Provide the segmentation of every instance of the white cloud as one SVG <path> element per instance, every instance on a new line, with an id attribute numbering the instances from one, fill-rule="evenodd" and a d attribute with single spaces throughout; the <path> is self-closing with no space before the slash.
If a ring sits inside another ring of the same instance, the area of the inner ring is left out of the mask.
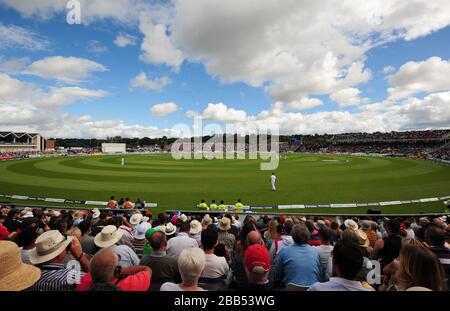
<path id="1" fill-rule="evenodd" d="M 193 110 L 189 110 L 187 111 L 186 111 L 185 115 L 187 118 L 191 118 L 200 117 L 200 114 L 197 112 Z"/>
<path id="2" fill-rule="evenodd" d="M 167 33 L 167 26 L 163 24 L 153 24 L 150 15 L 144 14 L 141 16 L 139 28 L 145 36 L 141 46 L 142 53 L 139 58 L 145 63 L 154 64 L 163 64 L 173 68 L 176 72 L 178 70 L 183 61 L 183 56 L 181 51 L 176 48 Z"/>
<path id="3" fill-rule="evenodd" d="M 95 40 L 89 40 L 87 46 L 87 50 L 92 53 L 99 54 L 103 53 L 108 51 L 108 49 L 102 42 Z"/>
<path id="4" fill-rule="evenodd" d="M 105 66 L 90 60 L 76 57 L 72 57 L 52 56 L 54 57 L 49 57 L 33 62 L 27 69 L 27 73 L 39 76 L 46 79 L 53 79 L 71 83 L 79 83 L 88 78 L 92 72 L 101 72 L 109 70 Z"/>
<path id="5" fill-rule="evenodd" d="M 166 116 L 178 110 L 179 108 L 177 104 L 172 102 L 167 102 L 169 103 L 164 103 L 156 104 L 150 108 L 150 114 L 154 116 Z"/>
<path id="6" fill-rule="evenodd" d="M 393 72 L 394 70 L 395 72 L 395 67 L 394 67 L 390 65 L 385 67 L 384 67 L 382 71 L 384 74 L 388 74 Z"/>
<path id="7" fill-rule="evenodd" d="M 334 102 L 338 104 L 339 107 L 344 107 L 355 106 L 368 103 L 368 99 L 366 98 L 360 98 L 361 91 L 359 89 L 355 88 L 346 88 L 334 93 L 330 95 L 330 99 Z"/>
<path id="8" fill-rule="evenodd" d="M 391 99 L 401 99 L 421 92 L 425 92 L 429 93 L 439 91 L 450 90 L 450 60 L 446 61 L 438 57 L 432 57 L 426 60 L 418 62 L 410 61 L 401 66 L 397 72 L 389 78 L 389 83 L 392 87 L 388 89 Z"/>
<path id="9" fill-rule="evenodd" d="M 130 87 L 133 88 L 144 88 L 154 90 L 160 90 L 171 83 L 171 81 L 169 77 L 165 76 L 160 77 L 153 79 L 155 80 L 149 79 L 148 80 L 146 73 L 142 72 L 141 73 L 137 75 L 134 79 L 130 81 Z"/>
<path id="10" fill-rule="evenodd" d="M 30 63 L 30 59 L 27 57 L 6 59 L 1 56 L 0 57 L 0 71 L 3 71 L 9 73 L 18 73 L 24 70 L 26 66 Z"/>
<path id="11" fill-rule="evenodd" d="M 137 38 L 134 36 L 130 35 L 126 33 L 120 32 L 117 36 L 115 40 L 114 39 L 114 44 L 118 46 L 119 47 L 125 47 L 129 45 L 136 45 Z"/>
<path id="12" fill-rule="evenodd" d="M 14 49 L 37 50 L 44 50 L 48 48 L 49 43 L 46 39 L 42 37 L 32 30 L 13 25 L 3 25 L 0 21 L 0 49 L 5 49 L 10 48 Z"/>
<path id="13" fill-rule="evenodd" d="M 51 108 L 72 104 L 81 100 L 88 100 L 94 98 L 98 98 L 106 96 L 107 92 L 100 90 L 93 90 L 77 87 L 63 87 L 61 88 L 54 88 L 48 93 L 44 95 L 41 99 L 37 100 L 34 104 L 36 107 Z"/>
<path id="14" fill-rule="evenodd" d="M 299 101 L 294 101 L 290 103 L 289 104 L 288 106 L 293 109 L 298 110 L 302 110 L 309 109 L 315 107 L 324 105 L 323 104 L 323 103 L 320 99 L 316 98 L 303 98 Z"/>
<path id="15" fill-rule="evenodd" d="M 221 121 L 227 121 L 231 122 L 238 121 L 245 121 L 247 118 L 246 112 L 242 110 L 237 110 L 233 108 L 229 108 L 222 103 L 213 104 L 215 103 L 209 103 L 207 107 L 203 110 L 202 117 L 206 119 Z"/>

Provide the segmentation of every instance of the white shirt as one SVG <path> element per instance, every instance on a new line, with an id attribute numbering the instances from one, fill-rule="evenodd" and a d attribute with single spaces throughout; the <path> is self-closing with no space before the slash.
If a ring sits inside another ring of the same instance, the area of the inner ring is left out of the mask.
<path id="1" fill-rule="evenodd" d="M 405 230 L 407 234 L 406 238 L 409 239 L 413 239 L 415 238 L 415 234 L 413 230 L 411 228 L 409 229 L 405 229 Z"/>
<path id="2" fill-rule="evenodd" d="M 217 256 L 214 254 L 206 254 L 205 259 L 205 267 L 202 273 L 201 277 L 212 278 L 218 278 L 222 276 L 227 276 L 229 272 L 229 266 L 225 258 L 226 257 L 221 257 Z"/>
<path id="3" fill-rule="evenodd" d="M 329 281 L 327 282 L 322 283 L 318 282 L 312 285 L 308 290 L 309 291 L 368 291 L 368 289 L 364 288 L 361 283 L 362 282 L 348 280 L 343 278 L 337 277 L 331 277 Z"/>
<path id="4" fill-rule="evenodd" d="M 176 237 L 170 239 L 168 242 L 166 251 L 169 256 L 178 257 L 183 250 L 189 248 L 198 247 L 198 244 L 196 240 L 189 237 L 187 233 L 181 232 L 182 233 L 178 233 Z"/>
<path id="5" fill-rule="evenodd" d="M 160 291 L 183 291 L 185 290 L 181 288 L 179 284 L 171 283 L 173 282 L 166 282 L 160 287 Z M 199 287 L 199 291 L 205 291 L 204 289 Z"/>
<path id="6" fill-rule="evenodd" d="M 322 268 L 325 269 L 327 268 L 328 262 L 331 257 L 331 253 L 333 249 L 333 246 L 329 245 L 321 245 L 316 247 L 319 253 L 321 261 Z"/>
<path id="7" fill-rule="evenodd" d="M 274 184 L 276 180 L 276 176 L 275 175 L 271 175 L 271 183 Z"/>

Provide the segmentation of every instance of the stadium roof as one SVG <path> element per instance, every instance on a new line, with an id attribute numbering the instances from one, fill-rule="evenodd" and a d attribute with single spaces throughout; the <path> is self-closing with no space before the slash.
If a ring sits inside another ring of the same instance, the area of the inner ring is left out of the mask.
<path id="1" fill-rule="evenodd" d="M 14 132 L 8 131 L 10 132 L 0 132 L 0 137 L 5 137 L 11 135 L 15 136 L 16 138 L 20 138 L 26 135 L 32 138 L 41 134 L 35 133 L 18 132 Z"/>

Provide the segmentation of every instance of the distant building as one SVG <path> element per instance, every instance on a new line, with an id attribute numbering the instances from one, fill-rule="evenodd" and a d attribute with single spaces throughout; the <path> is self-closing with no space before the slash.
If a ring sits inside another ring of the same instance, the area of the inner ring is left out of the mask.
<path id="1" fill-rule="evenodd" d="M 102 152 L 105 153 L 126 153 L 126 144 L 124 143 L 102 143 Z"/>
<path id="2" fill-rule="evenodd" d="M 45 151 L 55 151 L 55 140 L 45 140 Z"/>
<path id="3" fill-rule="evenodd" d="M 14 132 L 0 132 L 0 153 L 34 152 L 44 151 L 45 142 L 44 138 L 40 134 L 36 133 Z"/>

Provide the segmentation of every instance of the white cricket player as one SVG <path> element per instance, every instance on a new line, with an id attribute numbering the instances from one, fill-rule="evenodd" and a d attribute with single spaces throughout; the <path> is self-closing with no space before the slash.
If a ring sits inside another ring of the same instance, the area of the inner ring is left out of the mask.
<path id="1" fill-rule="evenodd" d="M 275 186 L 276 182 L 276 178 L 275 173 L 272 173 L 271 178 L 271 182 L 272 190 L 275 191 L 276 191 L 276 184 Z"/>
<path id="2" fill-rule="evenodd" d="M 121 166 L 124 166 L 125 162 L 125 160 L 123 157 L 121 160 Z"/>

